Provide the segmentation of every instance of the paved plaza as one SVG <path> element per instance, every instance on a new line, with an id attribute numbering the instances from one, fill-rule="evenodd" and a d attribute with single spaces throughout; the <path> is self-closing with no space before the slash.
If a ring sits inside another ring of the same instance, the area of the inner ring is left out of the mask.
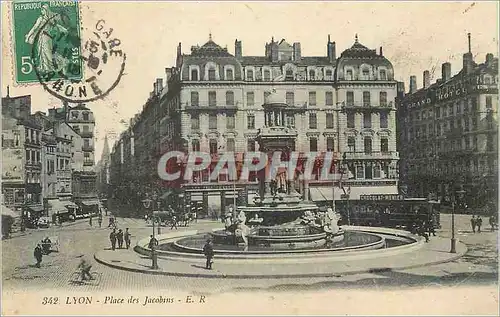
<path id="1" fill-rule="evenodd" d="M 180 277 L 144 274 L 116 269 L 94 262 L 93 269 L 99 275 L 97 281 L 83 285 L 75 282 L 73 276 L 82 255 L 92 259 L 95 254 L 109 248 L 109 229 L 104 228 L 105 222 L 102 228 L 90 227 L 88 221 L 80 221 L 72 225 L 47 229 L 30 230 L 26 234 L 3 241 L 3 292 L 42 289 L 65 289 L 79 291 L 96 291 L 116 288 L 124 290 L 133 285 L 133 289 L 146 289 L 195 290 L 210 293 L 259 290 L 275 291 L 280 290 L 311 290 L 335 288 L 351 288 L 371 286 L 381 287 L 444 286 L 465 285 L 494 285 L 497 281 L 498 268 L 497 243 L 497 231 L 492 232 L 487 228 L 483 228 L 483 232 L 473 234 L 470 229 L 469 216 L 457 215 L 456 220 L 459 240 L 468 247 L 465 255 L 450 262 L 409 269 L 397 269 L 355 274 L 339 274 L 328 277 L 318 277 L 298 278 L 300 277 L 248 279 L 188 277 Z M 36 243 L 45 236 L 58 235 L 60 240 L 60 252 L 44 256 L 41 268 L 34 267 L 33 249 Z M 140 219 L 118 218 L 119 229 L 131 228 L 133 246 L 140 239 L 149 236 L 152 228 Z M 209 231 L 222 225 L 218 222 L 201 220 L 187 228 L 181 228 L 177 230 L 204 230 Z M 131 249 L 115 251 L 123 261 L 131 260 L 131 265 L 137 265 L 135 252 Z M 447 238 L 450 236 L 450 215 L 442 215 L 443 229 L 438 232 L 439 237 Z M 207 272 L 203 268 L 203 260 L 200 265 L 188 268 L 201 274 Z M 169 228 L 162 227 L 162 233 L 170 231 Z M 142 264 L 146 267 L 150 261 L 145 259 Z M 167 266 L 170 264 L 162 261 L 161 266 Z M 295 269 L 296 274 L 301 273 Z"/>

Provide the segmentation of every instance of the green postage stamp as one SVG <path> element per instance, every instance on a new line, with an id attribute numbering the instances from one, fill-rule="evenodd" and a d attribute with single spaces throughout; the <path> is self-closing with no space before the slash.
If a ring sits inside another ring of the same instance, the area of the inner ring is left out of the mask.
<path id="1" fill-rule="evenodd" d="M 80 24 L 79 5 L 78 1 L 13 1 L 12 6 L 12 12 L 15 78 L 18 84 L 37 82 L 42 78 L 49 78 L 53 81 L 64 78 L 78 80 L 82 78 L 82 68 L 80 32 Z"/>

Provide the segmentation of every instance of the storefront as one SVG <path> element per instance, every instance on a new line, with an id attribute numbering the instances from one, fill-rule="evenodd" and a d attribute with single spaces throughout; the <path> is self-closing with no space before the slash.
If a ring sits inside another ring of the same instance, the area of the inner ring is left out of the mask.
<path id="1" fill-rule="evenodd" d="M 77 220 L 79 218 L 84 218 L 97 215 L 99 211 L 99 203 L 98 199 L 88 199 L 86 200 L 82 200 L 79 205 L 79 210 L 77 210 L 76 216 Z"/>

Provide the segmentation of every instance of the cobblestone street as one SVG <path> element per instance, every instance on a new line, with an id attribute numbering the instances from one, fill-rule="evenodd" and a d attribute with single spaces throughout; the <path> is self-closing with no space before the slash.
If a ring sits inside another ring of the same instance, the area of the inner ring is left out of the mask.
<path id="1" fill-rule="evenodd" d="M 109 247 L 109 229 L 90 227 L 87 220 L 67 227 L 34 230 L 25 235 L 3 241 L 3 292 L 49 289 L 63 289 L 79 291 L 97 291 L 109 289 L 136 290 L 146 289 L 191 290 L 207 293 L 215 293 L 231 291 L 260 291 L 313 290 L 335 288 L 371 287 L 397 287 L 462 285 L 493 284 L 497 282 L 497 231 L 490 232 L 488 227 L 481 233 L 470 233 L 468 216 L 456 216 L 458 237 L 470 249 L 465 256 L 453 262 L 401 271 L 393 271 L 340 276 L 334 278 L 282 279 L 262 279 L 254 280 L 236 279 L 183 278 L 142 274 L 113 269 L 95 262 L 92 257 L 95 252 Z M 60 251 L 43 257 L 42 268 L 36 268 L 34 264 L 33 249 L 37 241 L 46 236 L 60 236 Z M 142 219 L 118 218 L 119 229 L 131 228 L 133 246 L 138 239 L 150 235 L 151 229 Z M 97 273 L 97 280 L 83 285 L 75 281 L 75 272 L 82 254 L 93 261 L 93 271 Z M 196 224 L 191 225 L 189 229 L 203 229 L 210 230 L 222 224 L 210 221 L 200 221 Z M 438 234 L 445 237 L 450 236 L 450 226 L 449 215 L 442 215 L 443 228 Z M 116 250 L 116 252 L 135 252 L 131 250 Z M 162 227 L 163 232 L 171 229 Z"/>

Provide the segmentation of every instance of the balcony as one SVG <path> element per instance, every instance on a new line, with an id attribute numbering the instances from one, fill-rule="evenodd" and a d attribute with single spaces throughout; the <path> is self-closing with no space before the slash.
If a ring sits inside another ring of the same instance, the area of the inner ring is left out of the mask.
<path id="1" fill-rule="evenodd" d="M 379 105 L 373 104 L 347 103 L 343 103 L 342 106 L 342 110 L 360 111 L 379 110 L 389 110 L 393 109 L 394 105 L 393 101 L 383 104 L 377 104 Z"/>
<path id="2" fill-rule="evenodd" d="M 58 179 L 61 178 L 70 178 L 72 177 L 72 173 L 71 170 L 57 170 L 56 172 L 56 176 Z"/>
<path id="3" fill-rule="evenodd" d="M 185 108 L 184 106 L 185 111 L 192 112 L 212 112 L 219 113 L 217 112 L 227 113 L 228 111 L 232 112 L 236 112 L 238 108 L 238 104 L 234 105 L 195 105 L 185 104 Z"/>
<path id="4" fill-rule="evenodd" d="M 82 132 L 79 133 L 82 138 L 92 138 L 94 134 L 93 133 L 93 132 L 88 131 L 84 132 L 86 131 Z"/>
<path id="5" fill-rule="evenodd" d="M 42 168 L 42 164 L 41 162 L 37 162 L 27 161 L 26 163 L 26 167 L 29 168 L 41 169 Z"/>
<path id="6" fill-rule="evenodd" d="M 83 145 L 82 147 L 82 151 L 89 152 L 93 152 L 94 150 L 94 146 L 88 145 Z"/>
<path id="7" fill-rule="evenodd" d="M 94 166 L 94 163 L 96 163 L 92 160 L 86 160 L 83 162 L 83 166 Z"/>
<path id="8" fill-rule="evenodd" d="M 369 160 L 378 159 L 387 159 L 394 160 L 399 159 L 399 153 L 397 152 L 377 152 L 371 151 L 373 152 L 344 152 L 347 160 L 352 159 L 365 159 Z"/>

